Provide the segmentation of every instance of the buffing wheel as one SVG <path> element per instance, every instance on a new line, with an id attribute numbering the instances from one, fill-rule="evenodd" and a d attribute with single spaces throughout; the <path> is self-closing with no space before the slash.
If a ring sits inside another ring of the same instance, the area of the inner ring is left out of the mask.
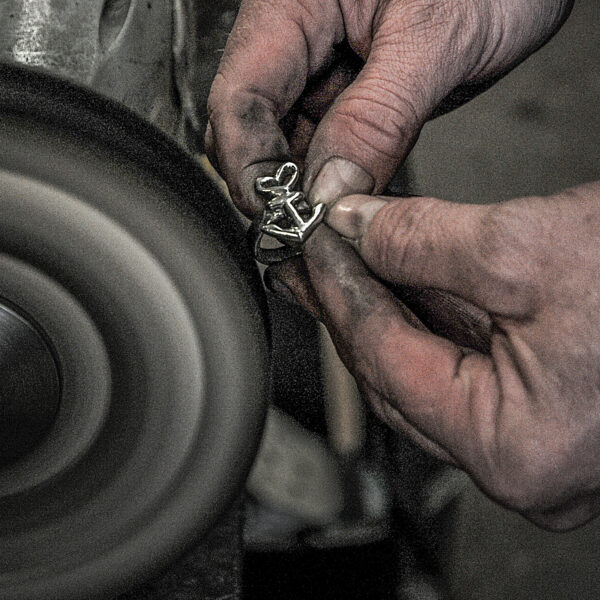
<path id="1" fill-rule="evenodd" d="M 235 214 L 201 170 L 169 140 L 127 110 L 92 93 L 39 73 L 0 65 L 0 308 L 12 317 L 0 321 L 0 335 L 10 324 L 37 349 L 40 377 L 26 378 L 24 398 L 39 394 L 22 412 L 20 423 L 42 420 L 35 443 L 10 440 L 11 456 L 0 461 L 0 599 L 54 599 L 108 598 L 161 570 L 212 525 L 240 489 L 256 451 L 265 411 L 268 358 L 260 283 Z"/>

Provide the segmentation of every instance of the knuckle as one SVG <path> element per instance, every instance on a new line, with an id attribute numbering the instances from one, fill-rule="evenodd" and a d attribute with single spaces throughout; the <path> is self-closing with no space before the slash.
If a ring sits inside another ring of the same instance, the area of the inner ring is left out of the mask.
<path id="1" fill-rule="evenodd" d="M 524 307 L 526 311 L 533 310 L 542 291 L 540 284 L 544 278 L 542 257 L 538 256 L 536 244 L 531 241 L 540 238 L 539 224 L 528 215 L 528 211 L 524 210 L 518 204 L 503 203 L 487 208 L 484 213 L 475 236 L 475 255 L 490 279 L 509 297 L 513 298 L 515 305 Z"/>
<path id="2" fill-rule="evenodd" d="M 512 220 L 512 216 L 502 205 L 495 205 L 487 210 L 481 221 L 478 234 L 476 238 L 476 248 L 478 256 L 491 270 L 496 270 L 500 271 L 506 260 L 506 255 L 514 245 L 516 241 L 509 225 Z"/>
<path id="3" fill-rule="evenodd" d="M 373 237 L 377 242 L 375 251 L 380 258 L 381 263 L 389 271 L 383 275 L 391 279 L 401 274 L 414 273 L 408 280 L 415 278 L 414 269 L 419 260 L 414 260 L 423 252 L 423 244 L 432 244 L 435 233 L 432 229 L 435 223 L 435 214 L 438 201 L 431 199 L 420 199 L 405 199 L 390 203 L 382 212 L 375 224 L 376 230 Z M 424 231 L 428 232 L 426 236 L 422 235 Z"/>
<path id="4" fill-rule="evenodd" d="M 440 26 L 445 26 L 455 18 L 456 11 L 460 11 L 464 3 L 456 2 L 453 0 L 412 0 L 406 4 L 406 14 L 408 21 L 415 27 L 420 27 L 426 29 L 436 28 Z"/>
<path id="5" fill-rule="evenodd" d="M 401 155 L 400 151 L 396 149 L 398 145 L 393 132 L 389 130 L 389 125 L 376 114 L 374 114 L 372 105 L 360 107 L 361 102 L 355 102 L 353 105 L 338 109 L 335 114 L 346 132 L 348 143 L 353 142 L 360 148 L 370 148 L 383 158 L 393 160 L 399 160 Z"/>
<path id="6" fill-rule="evenodd" d="M 399 7 L 395 18 L 387 20 L 382 26 L 382 32 L 393 36 L 389 39 L 397 45 L 406 45 L 406 36 L 410 36 L 410 44 L 416 47 L 442 48 L 447 49 L 457 44 L 457 38 L 461 36 L 463 31 L 473 29 L 472 25 L 476 12 L 473 7 L 473 3 L 465 2 L 458 0 L 408 0 Z M 401 23 L 403 27 L 397 27 L 397 22 Z"/>
<path id="7" fill-rule="evenodd" d="M 485 3 L 466 2 L 459 0 L 409 0 L 401 5 L 391 19 L 387 20 L 381 32 L 387 39 L 384 43 L 392 48 L 402 49 L 403 61 L 415 61 L 420 66 L 415 75 L 430 78 L 433 72 L 438 74 L 438 85 L 443 87 L 445 93 L 451 91 L 441 84 L 449 78 L 455 86 L 460 83 L 480 61 L 487 38 L 491 19 Z M 429 87 L 434 84 L 430 80 Z"/>
<path id="8" fill-rule="evenodd" d="M 376 162 L 381 160 L 396 163 L 404 158 L 405 153 L 415 135 L 415 112 L 408 107 L 408 102 L 401 106 L 399 102 L 393 101 L 387 102 L 384 94 L 378 94 L 376 90 L 370 90 L 368 94 L 347 97 L 332 108 L 338 126 L 348 144 L 356 147 L 356 151 L 362 153 L 368 150 L 373 155 L 372 160 Z"/>

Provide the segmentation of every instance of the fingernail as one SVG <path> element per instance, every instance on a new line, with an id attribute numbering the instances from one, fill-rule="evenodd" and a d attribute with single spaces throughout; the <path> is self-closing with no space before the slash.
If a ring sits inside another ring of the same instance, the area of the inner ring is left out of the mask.
<path id="1" fill-rule="evenodd" d="M 299 305 L 295 297 L 289 287 L 284 284 L 281 280 L 273 276 L 271 272 L 267 270 L 264 276 L 264 281 L 267 288 L 276 296 L 280 299 L 284 300 L 294 305 Z"/>
<path id="2" fill-rule="evenodd" d="M 326 221 L 328 225 L 342 236 L 351 240 L 357 240 L 363 237 L 375 215 L 388 203 L 386 201 L 374 198 L 361 196 L 349 196 L 338 201 L 328 212 L 326 216 Z"/>
<path id="3" fill-rule="evenodd" d="M 373 178 L 363 169 L 349 160 L 338 157 L 333 157 L 327 161 L 321 169 L 310 189 L 308 196 L 310 203 L 314 205 L 320 203 L 329 204 L 342 197 L 352 194 L 370 194 L 375 184 Z"/>

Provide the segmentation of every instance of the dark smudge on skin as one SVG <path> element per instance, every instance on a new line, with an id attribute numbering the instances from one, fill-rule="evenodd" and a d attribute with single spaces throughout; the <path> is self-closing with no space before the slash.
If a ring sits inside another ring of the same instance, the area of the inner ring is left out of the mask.
<path id="1" fill-rule="evenodd" d="M 244 168 L 238 179 L 239 188 L 238 193 L 240 198 L 243 199 L 243 205 L 248 208 L 244 212 L 249 218 L 253 218 L 261 214 L 266 200 L 256 192 L 255 185 L 256 179 L 260 177 L 272 175 L 277 169 L 287 158 L 287 147 L 285 147 L 286 153 L 281 152 L 281 159 L 277 161 L 265 161 L 249 165 Z"/>
<path id="2" fill-rule="evenodd" d="M 271 125 L 274 121 L 272 113 L 267 106 L 256 98 L 253 98 L 240 106 L 237 111 L 238 117 L 244 128 L 254 129 L 266 125 Z"/>
<path id="3" fill-rule="evenodd" d="M 254 97 L 240 104 L 236 111 L 239 128 L 235 136 L 230 137 L 235 141 L 228 150 L 228 166 L 237 172 L 226 172 L 226 178 L 230 184 L 230 192 L 236 205 L 242 208 L 245 215 L 251 218 L 261 211 L 264 201 L 256 195 L 254 186 L 256 177 L 271 174 L 280 164 L 290 158 L 288 143 L 274 119 L 273 115 L 265 104 Z M 248 158 L 255 161 L 247 165 Z"/>
<path id="4" fill-rule="evenodd" d="M 362 324 L 382 302 L 389 306 L 392 302 L 410 324 L 423 329 L 422 325 L 411 312 L 394 297 L 388 289 L 374 279 L 372 275 L 356 254 L 353 248 L 326 225 L 321 225 L 305 245 L 304 255 L 312 283 L 320 296 L 327 299 L 327 304 L 330 308 L 330 318 L 334 327 L 356 332 L 360 330 Z"/>

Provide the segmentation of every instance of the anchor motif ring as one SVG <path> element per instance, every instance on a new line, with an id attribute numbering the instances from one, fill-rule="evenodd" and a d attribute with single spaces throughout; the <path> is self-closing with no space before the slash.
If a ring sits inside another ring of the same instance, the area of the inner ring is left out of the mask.
<path id="1" fill-rule="evenodd" d="M 313 207 L 307 202 L 304 193 L 295 189 L 299 179 L 299 169 L 294 162 L 286 162 L 278 168 L 274 176 L 258 177 L 255 184 L 256 189 L 267 201 L 263 214 L 253 222 L 249 232 L 253 252 L 257 261 L 267 265 L 301 254 L 303 245 L 325 217 L 326 204 L 319 204 Z M 264 235 L 271 237 L 282 245 L 275 248 L 262 247 Z"/>

